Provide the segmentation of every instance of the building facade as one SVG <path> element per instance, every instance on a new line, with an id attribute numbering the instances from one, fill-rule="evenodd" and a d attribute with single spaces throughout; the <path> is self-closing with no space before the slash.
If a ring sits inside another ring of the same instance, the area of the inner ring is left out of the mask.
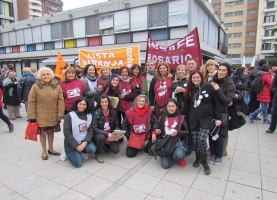
<path id="1" fill-rule="evenodd" d="M 256 51 L 257 57 L 261 59 L 264 58 L 272 56 L 275 52 L 275 46 L 277 43 L 277 35 L 274 30 L 277 28 L 276 22 L 277 2 L 276 0 L 270 1 L 264 0 L 260 0 L 259 5 L 259 17 L 257 30 L 256 45 Z"/>
<path id="2" fill-rule="evenodd" d="M 4 26 L 3 25 L 12 23 L 16 21 L 17 21 L 17 5 L 15 0 L 1 0 L 0 3 L 0 26 Z"/>
<path id="3" fill-rule="evenodd" d="M 95 4 L 81 8 L 52 14 L 27 20 L 1 28 L 0 41 L 0 65 L 5 67 L 9 63 L 14 64 L 18 75 L 20 76 L 22 68 L 26 66 L 33 66 L 38 68 L 44 65 L 52 67 L 55 65 L 57 53 L 59 50 L 67 63 L 74 64 L 78 64 L 78 53 L 79 49 L 111 49 L 125 46 L 140 45 L 140 51 L 141 63 L 145 62 L 147 36 L 149 31 L 152 38 L 157 41 L 161 46 L 168 46 L 174 43 L 187 34 L 196 27 L 198 27 L 199 33 L 199 38 L 204 61 L 210 58 L 214 58 L 222 63 L 227 54 L 227 35 L 217 15 L 214 15 L 214 10 L 209 1 L 195 0 L 177 0 L 173 1 L 157 0 L 125 1 L 127 0 L 114 0 L 99 4 Z"/>
<path id="4" fill-rule="evenodd" d="M 42 0 L 42 10 L 44 14 L 49 14 L 63 11 L 63 2 L 60 0 Z"/>
<path id="5" fill-rule="evenodd" d="M 259 6 L 259 0 L 232 0 L 234 1 L 226 0 L 212 0 L 212 4 L 214 8 L 216 13 L 220 18 L 226 29 L 228 34 L 228 52 L 227 57 L 229 58 L 233 65 L 241 65 L 243 55 L 245 55 L 247 64 L 251 63 L 252 59 L 255 55 L 256 43 L 257 30 Z"/>

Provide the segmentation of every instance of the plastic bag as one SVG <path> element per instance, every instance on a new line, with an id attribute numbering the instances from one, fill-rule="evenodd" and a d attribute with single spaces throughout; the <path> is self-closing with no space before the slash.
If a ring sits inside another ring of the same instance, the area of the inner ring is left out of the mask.
<path id="1" fill-rule="evenodd" d="M 28 140 L 37 141 L 38 128 L 39 126 L 38 122 L 32 123 L 28 121 L 28 122 L 25 133 L 25 140 Z"/>

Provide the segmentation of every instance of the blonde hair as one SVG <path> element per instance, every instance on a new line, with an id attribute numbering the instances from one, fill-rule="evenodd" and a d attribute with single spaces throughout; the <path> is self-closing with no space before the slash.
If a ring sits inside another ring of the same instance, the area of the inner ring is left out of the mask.
<path id="1" fill-rule="evenodd" d="M 145 105 L 148 105 L 147 99 L 148 101 L 148 99 L 146 95 L 138 95 L 134 100 L 132 104 L 132 108 L 135 108 L 133 107 L 137 106 L 137 102 L 139 98 L 144 98 L 145 100 Z"/>
<path id="2" fill-rule="evenodd" d="M 164 62 L 160 62 L 162 63 L 159 63 L 157 67 L 156 78 L 159 80 L 163 80 L 163 78 L 159 71 L 159 69 L 163 64 L 167 69 L 167 71 L 166 78 L 170 72 L 170 68 L 168 64 L 169 63 Z"/>
<path id="3" fill-rule="evenodd" d="M 31 72 L 31 69 L 28 67 L 24 67 L 22 71 L 23 72 Z"/>
<path id="4" fill-rule="evenodd" d="M 78 79 L 77 74 L 75 68 L 71 67 L 67 67 L 69 68 L 65 69 L 63 79 L 60 81 L 65 82 L 66 80 L 67 73 L 73 72 L 75 75 L 75 79 L 79 80 Z"/>
<path id="5" fill-rule="evenodd" d="M 51 68 L 47 67 L 43 67 L 39 69 L 37 73 L 37 79 L 41 80 L 42 76 L 43 71 L 44 72 L 48 72 L 50 75 L 51 79 L 55 78 L 54 77 L 54 73 Z"/>
<path id="6" fill-rule="evenodd" d="M 177 71 L 179 68 L 183 67 L 185 71 L 185 77 L 186 77 L 188 73 L 187 74 L 187 69 L 185 65 L 181 64 L 177 66 L 176 69 L 175 74 L 175 78 L 173 82 L 176 83 L 178 78 Z"/>
<path id="7" fill-rule="evenodd" d="M 108 66 L 103 66 L 101 69 L 101 74 L 100 72 L 101 76 L 103 76 L 102 72 L 104 69 L 108 69 L 109 71 L 109 75 L 111 75 L 111 71 Z"/>
<path id="8" fill-rule="evenodd" d="M 209 82 L 208 81 L 208 75 L 209 73 L 207 69 L 208 66 L 215 65 L 216 68 L 220 67 L 219 66 L 219 62 L 218 64 L 215 60 L 209 59 L 205 64 L 201 66 L 200 71 L 202 73 L 204 80 L 205 83 Z"/>
<path id="9" fill-rule="evenodd" d="M 32 73 L 36 73 L 37 71 L 35 67 L 30 67 L 30 69 Z"/>

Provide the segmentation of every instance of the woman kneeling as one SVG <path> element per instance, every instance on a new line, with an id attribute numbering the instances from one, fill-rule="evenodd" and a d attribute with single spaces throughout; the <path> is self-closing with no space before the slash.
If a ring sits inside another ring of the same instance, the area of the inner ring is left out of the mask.
<path id="1" fill-rule="evenodd" d="M 92 116 L 88 109 L 89 104 L 86 98 L 82 97 L 77 100 L 72 106 L 72 110 L 69 114 L 65 116 L 64 121 L 64 134 L 65 138 L 64 141 L 65 151 L 69 161 L 73 166 L 78 168 L 82 166 L 82 156 L 84 159 L 88 159 L 87 153 L 91 154 L 95 153 L 96 149 L 96 145 L 92 142 L 93 135 L 92 120 Z"/>

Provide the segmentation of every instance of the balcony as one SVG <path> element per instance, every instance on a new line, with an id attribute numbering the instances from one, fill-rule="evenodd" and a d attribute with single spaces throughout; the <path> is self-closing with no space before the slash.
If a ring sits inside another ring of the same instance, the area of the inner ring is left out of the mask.
<path id="1" fill-rule="evenodd" d="M 275 26 L 276 25 L 276 21 L 275 20 L 273 21 L 265 21 L 263 22 L 263 26 Z"/>
<path id="2" fill-rule="evenodd" d="M 40 0 L 29 0 L 29 3 L 34 3 L 38 4 L 42 6 L 42 4 Z"/>
<path id="3" fill-rule="evenodd" d="M 35 6 L 29 5 L 29 9 L 41 11 L 42 13 L 42 7 L 41 6 L 39 7 L 40 6 Z"/>
<path id="4" fill-rule="evenodd" d="M 277 38 L 275 39 L 274 39 L 273 43 L 274 45 L 277 44 Z"/>
<path id="5" fill-rule="evenodd" d="M 30 10 L 30 16 L 34 17 L 38 17 L 42 16 L 42 12 L 35 12 Z"/>
<path id="6" fill-rule="evenodd" d="M 264 13 L 275 12 L 277 11 L 277 7 L 276 6 L 272 8 L 264 8 Z"/>
<path id="7" fill-rule="evenodd" d="M 274 35 L 263 35 L 262 38 L 262 40 L 273 40 L 277 37 Z"/>

